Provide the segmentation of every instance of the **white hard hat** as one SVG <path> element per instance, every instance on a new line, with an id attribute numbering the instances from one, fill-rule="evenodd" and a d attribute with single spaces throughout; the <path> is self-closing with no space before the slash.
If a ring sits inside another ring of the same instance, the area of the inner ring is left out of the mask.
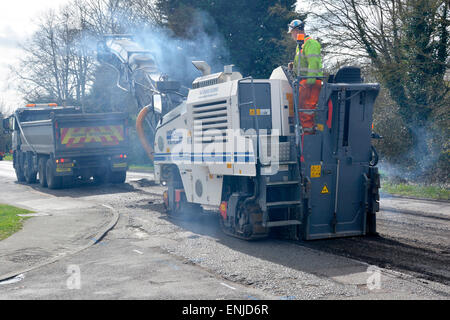
<path id="1" fill-rule="evenodd" d="M 305 23 L 303 21 L 296 19 L 292 21 L 291 22 L 288 26 L 288 33 L 291 33 L 293 29 L 299 28 L 297 29 L 303 30 L 305 25 Z"/>

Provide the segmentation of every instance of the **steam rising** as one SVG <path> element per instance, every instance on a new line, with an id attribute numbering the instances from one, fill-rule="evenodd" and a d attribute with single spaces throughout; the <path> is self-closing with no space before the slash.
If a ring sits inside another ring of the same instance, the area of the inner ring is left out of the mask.
<path id="1" fill-rule="evenodd" d="M 137 31 L 133 32 L 136 41 L 146 49 L 150 51 L 154 54 L 159 70 L 168 75 L 172 79 L 180 81 L 186 86 L 190 87 L 193 80 L 200 75 L 199 71 L 192 65 L 192 60 L 204 60 L 211 66 L 213 72 L 219 72 L 223 70 L 223 66 L 229 62 L 229 53 L 223 38 L 217 31 L 214 23 L 207 13 L 199 12 L 195 16 L 194 25 L 189 28 L 188 34 L 190 35 L 189 39 L 182 39 L 174 37 L 172 31 L 159 27 L 155 26 L 153 30 L 142 32 Z"/>
<path id="2" fill-rule="evenodd" d="M 415 145 L 406 153 L 402 155 L 403 162 L 397 163 L 392 163 L 383 159 L 378 166 L 383 174 L 384 175 L 395 183 L 423 182 L 429 180 L 428 176 L 439 160 L 439 150 L 433 150 L 432 145 L 430 142 L 433 138 L 433 131 L 424 127 L 416 127 L 412 133 L 415 139 Z M 450 185 L 448 183 L 441 183 L 439 184 L 447 187 Z M 410 159 L 416 159 L 416 163 L 412 164 Z"/>

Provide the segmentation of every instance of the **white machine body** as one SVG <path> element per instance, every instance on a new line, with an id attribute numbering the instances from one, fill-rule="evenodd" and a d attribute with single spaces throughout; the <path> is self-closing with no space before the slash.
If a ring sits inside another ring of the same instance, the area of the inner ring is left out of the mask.
<path id="1" fill-rule="evenodd" d="M 220 206 L 225 176 L 236 176 L 255 177 L 257 173 L 256 161 L 258 152 L 262 166 L 261 175 L 272 175 L 289 168 L 279 164 L 289 158 L 290 142 L 281 142 L 280 137 L 287 137 L 293 135 L 293 124 L 289 122 L 293 115 L 292 89 L 288 81 L 275 72 L 271 79 L 263 80 L 244 79 L 240 73 L 232 72 L 230 66 L 226 66 L 225 72 L 201 77 L 195 80 L 186 101 L 164 116 L 157 129 L 155 140 L 155 179 L 157 184 L 164 181 L 164 167 L 168 165 L 176 165 L 179 170 L 187 200 L 190 202 L 208 206 Z M 256 142 L 256 127 L 259 127 L 260 150 L 255 150 Z M 259 107 L 259 101 L 265 101 L 270 96 L 265 108 Z M 239 95 L 244 95 L 251 98 L 244 99 Z"/>

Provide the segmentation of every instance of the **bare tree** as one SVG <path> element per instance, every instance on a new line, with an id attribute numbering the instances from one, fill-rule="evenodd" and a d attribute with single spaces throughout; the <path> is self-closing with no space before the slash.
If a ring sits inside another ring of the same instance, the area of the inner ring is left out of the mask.
<path id="1" fill-rule="evenodd" d="M 445 0 L 311 0 L 311 12 L 307 12 L 313 21 L 313 28 L 326 42 L 328 55 L 340 57 L 352 57 L 353 61 L 370 61 L 382 80 L 392 92 L 394 100 L 402 104 L 407 102 L 409 106 L 421 104 L 416 94 L 418 87 L 411 88 L 407 85 L 412 83 L 411 78 L 419 77 L 424 81 L 424 75 L 434 89 L 427 91 L 428 85 L 424 84 L 420 90 L 420 95 L 426 91 L 427 103 L 439 104 L 447 92 L 443 80 L 446 70 L 449 66 L 449 23 L 448 16 L 449 2 Z"/>
<path id="2" fill-rule="evenodd" d="M 87 28 L 97 35 L 121 33 L 125 32 L 121 25 L 121 16 L 125 17 L 126 13 L 122 11 L 122 6 L 123 0 L 75 0 L 74 4 L 83 14 Z"/>
<path id="3" fill-rule="evenodd" d="M 26 101 L 39 102 L 53 100 L 61 104 L 67 102 L 82 104 L 87 92 L 87 87 L 92 79 L 91 69 L 95 59 L 94 54 L 95 42 L 91 38 L 84 24 L 83 12 L 78 11 L 76 7 L 70 5 L 63 8 L 58 14 L 53 11 L 49 11 L 40 18 L 37 31 L 21 47 L 25 53 L 18 66 L 13 71 L 19 83 L 19 90 L 24 94 Z"/>
<path id="4" fill-rule="evenodd" d="M 450 116 L 450 88 L 443 79 L 449 66 L 450 44 L 449 0 L 310 0 L 310 9 L 307 16 L 312 22 L 313 30 L 319 34 L 325 43 L 327 55 L 337 57 L 347 57 L 347 61 L 369 64 L 377 78 L 389 92 L 390 96 L 398 106 L 398 111 L 414 141 L 414 152 L 410 155 L 419 162 L 426 156 L 440 152 L 441 136 L 449 138 Z M 446 120 L 442 121 L 443 113 Z"/>
<path id="5" fill-rule="evenodd" d="M 140 25 L 144 24 L 144 27 L 154 26 L 155 24 L 160 25 L 163 23 L 163 16 L 157 7 L 156 1 L 150 0 L 133 0 L 128 2 L 128 4 L 132 13 L 136 20 Z"/>
<path id="6" fill-rule="evenodd" d="M 161 17 L 153 1 L 151 0 L 75 0 L 73 3 L 83 14 L 85 18 L 85 24 L 87 28 L 96 35 L 101 36 L 108 34 L 121 34 L 155 25 L 161 21 Z"/>
<path id="7" fill-rule="evenodd" d="M 158 14 L 151 0 L 74 0 L 58 11 L 49 11 L 40 17 L 38 21 L 38 29 L 31 38 L 21 45 L 25 53 L 20 62 L 19 66 L 12 69 L 18 83 L 19 90 L 24 94 L 26 100 L 32 102 L 45 102 L 53 100 L 59 103 L 69 102 L 84 105 L 86 97 L 92 84 L 96 61 L 95 57 L 97 42 L 106 34 L 125 33 L 149 27 L 155 24 Z"/>
<path id="8" fill-rule="evenodd" d="M 85 100 L 89 86 L 92 84 L 93 78 L 93 70 L 95 62 L 95 51 L 97 38 L 89 28 L 86 23 L 86 12 L 73 3 L 65 7 L 61 13 L 65 20 L 70 22 L 70 28 L 67 32 L 68 38 L 70 45 L 69 49 L 71 58 L 69 72 L 72 74 L 75 87 L 75 100 L 84 105 Z"/>

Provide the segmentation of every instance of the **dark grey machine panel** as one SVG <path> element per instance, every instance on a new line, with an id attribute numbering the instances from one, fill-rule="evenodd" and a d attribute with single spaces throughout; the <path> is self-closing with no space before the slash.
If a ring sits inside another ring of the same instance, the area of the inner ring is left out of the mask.
<path id="1" fill-rule="evenodd" d="M 316 115 L 316 122 L 322 130 L 317 130 L 316 134 L 304 137 L 305 158 L 303 164 L 304 175 L 311 183 L 310 194 L 304 224 L 304 238 L 308 240 L 361 235 L 366 235 L 366 210 L 369 204 L 367 179 L 370 178 L 371 144 L 371 128 L 374 103 L 379 91 L 379 86 L 368 84 L 325 84 L 321 93 L 322 104 L 318 106 L 318 111 Z M 319 168 L 317 172 L 313 173 L 313 168 Z"/>
<path id="2" fill-rule="evenodd" d="M 240 118 L 240 128 L 245 131 L 249 129 L 256 129 L 256 117 L 257 119 L 259 129 L 263 129 L 268 130 L 268 134 L 272 129 L 271 87 L 270 83 L 258 83 L 244 82 L 239 83 L 239 92 Z M 253 104 L 253 90 L 252 86 L 254 87 L 255 95 L 255 104 Z"/>

